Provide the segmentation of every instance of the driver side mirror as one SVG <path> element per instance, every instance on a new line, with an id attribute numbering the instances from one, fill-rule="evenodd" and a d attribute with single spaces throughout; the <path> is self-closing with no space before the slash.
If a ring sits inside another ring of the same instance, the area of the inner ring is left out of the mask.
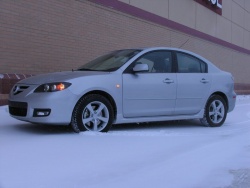
<path id="1" fill-rule="evenodd" d="M 136 64 L 133 69 L 133 72 L 148 72 L 149 70 L 149 66 L 146 64 Z"/>

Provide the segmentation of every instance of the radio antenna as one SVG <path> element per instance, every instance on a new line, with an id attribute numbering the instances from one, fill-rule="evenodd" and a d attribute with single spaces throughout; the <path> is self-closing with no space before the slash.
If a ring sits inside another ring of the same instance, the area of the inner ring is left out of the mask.
<path id="1" fill-rule="evenodd" d="M 179 48 L 182 48 L 189 40 L 188 38 Z"/>

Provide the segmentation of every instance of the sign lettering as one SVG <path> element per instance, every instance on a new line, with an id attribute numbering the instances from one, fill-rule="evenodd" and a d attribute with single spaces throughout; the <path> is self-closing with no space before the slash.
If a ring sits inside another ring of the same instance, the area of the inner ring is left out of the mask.
<path id="1" fill-rule="evenodd" d="M 201 4 L 211 10 L 217 13 L 218 14 L 222 15 L 222 0 L 194 0 L 197 2 Z"/>
<path id="2" fill-rule="evenodd" d="M 211 1 L 212 4 L 217 6 L 217 7 L 222 9 L 222 5 L 220 4 L 218 0 L 209 0 L 207 1 Z"/>

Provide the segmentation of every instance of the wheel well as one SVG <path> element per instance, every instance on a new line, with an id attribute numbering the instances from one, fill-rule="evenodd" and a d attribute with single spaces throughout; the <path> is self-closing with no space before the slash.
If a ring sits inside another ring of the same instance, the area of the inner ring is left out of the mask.
<path id="1" fill-rule="evenodd" d="M 228 99 L 226 95 L 224 93 L 220 92 L 216 92 L 214 93 L 210 96 L 217 95 L 223 98 L 226 104 L 227 110 L 229 106 L 228 105 Z"/>
<path id="2" fill-rule="evenodd" d="M 108 99 L 112 106 L 113 107 L 114 117 L 116 120 L 117 112 L 117 107 L 115 102 L 112 96 L 109 94 L 103 91 L 97 90 L 93 90 L 95 91 L 91 91 L 85 94 L 83 97 L 90 94 L 98 94 L 103 96 L 107 99 Z"/>

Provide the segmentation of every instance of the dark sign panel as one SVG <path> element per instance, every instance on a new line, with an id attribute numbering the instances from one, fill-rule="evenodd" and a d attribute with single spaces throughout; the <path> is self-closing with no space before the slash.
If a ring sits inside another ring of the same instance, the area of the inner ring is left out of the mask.
<path id="1" fill-rule="evenodd" d="M 222 0 L 194 0 L 197 2 L 201 4 L 211 10 L 220 15 L 222 15 Z"/>

